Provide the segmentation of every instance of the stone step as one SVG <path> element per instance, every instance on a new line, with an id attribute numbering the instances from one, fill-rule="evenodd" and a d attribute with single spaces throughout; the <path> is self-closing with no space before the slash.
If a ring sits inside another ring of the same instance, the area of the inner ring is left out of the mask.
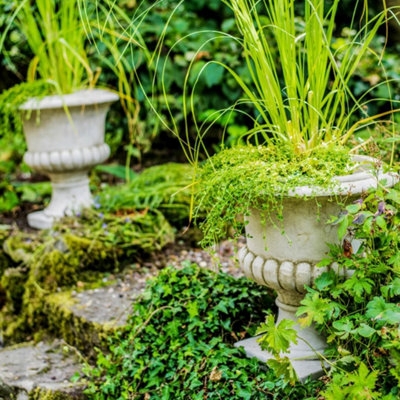
<path id="1" fill-rule="evenodd" d="M 201 249 L 178 250 L 175 246 L 163 250 L 161 260 L 152 260 L 148 263 L 142 265 L 136 264 L 131 270 L 127 270 L 119 277 L 112 276 L 105 279 L 102 287 L 86 290 L 79 288 L 83 283 L 73 290 L 52 294 L 46 297 L 43 311 L 47 316 L 49 331 L 53 336 L 61 338 L 84 354 L 91 361 L 96 359 L 96 348 L 106 349 L 107 338 L 118 329 L 124 326 L 132 309 L 132 304 L 143 291 L 145 287 L 147 279 L 156 276 L 159 268 L 169 265 L 180 267 L 185 260 L 196 263 L 203 267 L 215 269 L 215 263 L 209 253 Z M 217 248 L 216 260 L 221 263 L 222 270 L 236 276 L 241 276 L 234 257 L 233 245 L 229 242 L 224 242 Z"/>
<path id="2" fill-rule="evenodd" d="M 83 393 L 84 388 L 81 383 L 72 383 L 71 378 L 81 371 L 81 365 L 76 351 L 60 340 L 55 340 L 52 342 L 41 342 L 37 344 L 25 343 L 10 347 L 0 349 L 0 400 L 26 400 L 30 399 L 37 400 L 53 399 L 62 400 L 82 400 L 87 398 Z"/>
<path id="3" fill-rule="evenodd" d="M 96 358 L 96 348 L 105 349 L 107 339 L 114 331 L 125 325 L 128 316 L 132 308 L 132 303 L 143 291 L 149 274 L 132 271 L 121 278 L 112 278 L 106 282 L 105 286 L 87 290 L 76 290 L 65 292 L 61 292 L 50 295 L 45 299 L 44 312 L 47 316 L 49 331 L 52 335 L 63 339 L 67 343 L 76 348 L 91 360 Z"/>

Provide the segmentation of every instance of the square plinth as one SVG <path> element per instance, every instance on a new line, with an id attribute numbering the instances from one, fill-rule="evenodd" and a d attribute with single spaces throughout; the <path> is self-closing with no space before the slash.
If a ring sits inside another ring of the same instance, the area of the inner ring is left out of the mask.
<path id="1" fill-rule="evenodd" d="M 325 374 L 325 372 L 322 366 L 321 360 L 317 359 L 305 360 L 291 360 L 292 365 L 300 381 L 304 382 L 307 378 L 316 379 Z M 257 341 L 260 336 L 239 341 L 235 343 L 235 347 L 243 347 L 248 357 L 254 357 L 262 362 L 266 363 L 270 359 L 275 358 L 272 354 L 266 351 L 261 349 L 260 345 Z"/>

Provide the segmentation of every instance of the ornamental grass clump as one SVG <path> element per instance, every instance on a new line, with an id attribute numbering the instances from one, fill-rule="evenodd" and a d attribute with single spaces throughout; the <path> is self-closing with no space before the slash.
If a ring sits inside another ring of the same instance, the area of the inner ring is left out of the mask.
<path id="1" fill-rule="evenodd" d="M 385 20 L 386 14 L 382 13 L 369 20 L 365 24 L 348 44 L 334 52 L 332 46 L 337 11 L 341 0 L 335 0 L 329 8 L 323 0 L 306 0 L 304 6 L 304 24 L 300 29 L 295 13 L 295 2 L 290 0 L 277 1 L 267 0 L 260 2 L 253 0 L 222 0 L 232 9 L 241 37 L 236 39 L 243 45 L 243 52 L 252 80 L 250 85 L 225 64 L 245 93 L 245 98 L 255 109 L 257 115 L 253 119 L 254 127 L 245 135 L 252 137 L 257 144 L 278 146 L 287 145 L 297 154 L 308 154 L 319 147 L 331 143 L 339 145 L 345 144 L 354 129 L 350 126 L 356 113 L 363 115 L 365 124 L 371 121 L 361 103 L 362 99 L 356 99 L 349 89 L 348 84 L 360 61 L 370 51 L 369 47 L 379 28 Z"/>
<path id="2" fill-rule="evenodd" d="M 80 16 L 80 10 L 75 0 L 65 0 L 58 2 L 51 0 L 36 0 L 33 5 L 30 1 L 24 0 L 19 4 L 11 18 L 27 40 L 28 45 L 33 54 L 28 70 L 27 81 L 32 82 L 38 79 L 43 79 L 53 86 L 56 92 L 67 94 L 86 86 L 86 82 L 94 84 L 94 74 L 90 66 L 86 52 L 86 34 Z M 4 32 L 3 39 L 8 32 Z"/>

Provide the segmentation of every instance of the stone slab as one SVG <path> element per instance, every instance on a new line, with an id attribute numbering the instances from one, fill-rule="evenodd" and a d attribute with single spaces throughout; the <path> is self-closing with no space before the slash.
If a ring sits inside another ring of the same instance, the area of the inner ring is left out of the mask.
<path id="1" fill-rule="evenodd" d="M 111 276 L 104 278 L 103 287 L 84 290 L 84 284 L 78 282 L 79 289 L 72 291 L 56 293 L 46 297 L 43 312 L 47 315 L 48 329 L 53 336 L 61 338 L 84 354 L 89 360 L 94 360 L 97 356 L 96 348 L 107 349 L 107 339 L 112 333 L 125 325 L 128 317 L 132 310 L 132 303 L 144 290 L 148 274 L 136 271 L 131 271 L 121 277 Z"/>
<path id="2" fill-rule="evenodd" d="M 300 381 L 304 382 L 307 378 L 316 379 L 325 374 L 322 366 L 321 361 L 317 359 L 312 360 L 291 360 L 292 365 Z M 258 337 L 253 337 L 251 338 L 242 340 L 235 343 L 235 347 L 243 347 L 246 353 L 249 358 L 254 357 L 261 361 L 261 362 L 266 363 L 269 359 L 274 358 L 273 355 L 266 351 L 261 349 L 260 345 L 257 341 Z"/>
<path id="3" fill-rule="evenodd" d="M 76 355 L 73 351 L 68 349 L 63 341 L 56 340 L 52 342 L 41 342 L 35 345 L 31 343 L 27 343 L 5 348 L 0 350 L 0 382 L 3 382 L 4 391 L 8 390 L 13 391 L 17 399 L 21 399 L 28 398 L 29 394 L 33 392 L 42 391 L 48 393 L 57 394 L 66 398 L 64 399 L 85 399 L 83 392 L 84 387 L 78 383 L 72 383 L 70 380 L 81 368 Z"/>
<path id="4" fill-rule="evenodd" d="M 116 283 L 102 287 L 78 292 L 72 292 L 71 297 L 72 302 L 71 310 L 76 316 L 90 322 L 103 325 L 119 327 L 124 325 L 132 308 L 132 302 L 141 294 L 145 287 L 146 277 L 139 274 L 126 275 L 123 279 L 118 279 Z"/>

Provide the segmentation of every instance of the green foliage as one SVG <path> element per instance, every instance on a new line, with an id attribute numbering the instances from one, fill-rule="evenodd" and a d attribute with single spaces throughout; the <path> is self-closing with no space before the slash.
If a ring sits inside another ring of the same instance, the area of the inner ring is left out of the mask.
<path id="1" fill-rule="evenodd" d="M 360 125 L 370 124 L 377 117 L 370 117 L 363 107 L 362 98 L 359 102 L 347 85 L 364 55 L 370 51 L 369 47 L 385 18 L 384 13 L 360 22 L 361 28 L 346 45 L 333 52 L 335 22 L 340 0 L 335 0 L 328 7 L 323 0 L 312 0 L 304 2 L 303 21 L 297 18 L 295 2 L 288 0 L 277 2 L 271 0 L 260 2 L 253 0 L 226 0 L 222 2 L 232 10 L 238 33 L 215 32 L 213 36 L 231 40 L 242 47 L 243 60 L 248 72 L 243 75 L 234 65 L 213 59 L 198 69 L 194 59 L 189 65 L 183 89 L 182 107 L 186 117 L 185 132 L 178 126 L 174 113 L 170 112 L 173 133 L 180 139 L 187 158 L 195 165 L 204 146 L 203 138 L 214 124 L 225 114 L 239 112 L 246 116 L 251 127 L 243 135 L 257 144 L 289 147 L 297 154 L 310 152 L 325 144 L 344 144 Z M 236 82 L 242 96 L 226 108 L 221 108 L 205 123 L 200 123 L 196 89 L 198 81 L 209 71 L 218 77 L 220 68 L 225 69 Z M 191 140 L 190 129 L 192 117 L 197 133 L 196 141 Z M 351 126 L 352 118 L 355 113 L 361 113 L 363 119 Z M 165 103 L 169 104 L 168 92 L 164 90 Z M 193 74 L 195 78 L 193 88 L 189 83 Z M 391 105 L 391 97 L 386 104 Z M 203 50 L 199 47 L 196 54 Z"/>
<path id="2" fill-rule="evenodd" d="M 189 218 L 190 210 L 193 174 L 193 168 L 187 164 L 168 163 L 162 165 L 151 167 L 138 174 L 132 176 L 130 182 L 124 185 L 112 186 L 102 189 L 98 197 L 98 202 L 102 210 L 113 212 L 136 209 L 158 209 L 166 216 L 169 221 L 177 223 L 183 223 L 188 222 Z"/>
<path id="3" fill-rule="evenodd" d="M 279 324 L 275 325 L 275 320 L 273 315 L 269 315 L 266 320 L 266 322 L 261 324 L 256 333 L 257 335 L 262 334 L 262 336 L 259 340 L 261 347 L 266 350 L 273 353 L 274 355 L 278 355 L 282 352 L 287 352 L 289 345 L 293 342 L 297 343 L 297 336 L 296 331 L 291 328 L 295 325 L 294 321 L 288 320 L 282 320 Z"/>
<path id="4" fill-rule="evenodd" d="M 282 215 L 282 196 L 287 194 L 296 187 L 305 185 L 315 187 L 333 188 L 336 183 L 331 179 L 336 175 L 344 174 L 350 171 L 352 166 L 348 153 L 345 149 L 329 147 L 320 149 L 309 155 L 294 155 L 290 149 L 280 148 L 278 152 L 274 147 L 254 146 L 236 146 L 222 151 L 207 161 L 200 171 L 199 176 L 199 184 L 196 197 L 197 212 L 202 209 L 207 210 L 206 220 L 199 225 L 204 233 L 203 245 L 208 246 L 225 237 L 230 226 L 234 227 L 234 237 L 243 234 L 243 221 L 236 217 L 248 215 L 251 208 L 261 209 L 265 221 L 269 218 L 271 212 Z"/>
<path id="5" fill-rule="evenodd" d="M 400 394 L 400 333 L 399 329 L 400 317 L 399 303 L 400 299 L 400 212 L 400 187 L 389 189 L 381 187 L 377 190 L 366 193 L 364 197 L 349 205 L 337 221 L 345 227 L 341 235 L 347 240 L 356 240 L 361 246 L 351 254 L 343 251 L 342 246 L 332 246 L 329 258 L 320 262 L 321 266 L 336 262 L 340 268 L 353 271 L 351 276 L 338 276 L 332 271 L 324 273 L 315 281 L 315 288 L 310 289 L 297 313 L 305 315 L 300 321 L 306 326 L 315 323 L 319 331 L 328 338 L 329 347 L 325 355 L 335 360 L 330 374 L 332 379 L 323 394 L 327 400 L 350 399 L 396 399 Z"/>
<path id="6" fill-rule="evenodd" d="M 285 380 L 293 385 L 298 380 L 297 375 L 288 357 L 281 357 L 281 353 L 287 352 L 291 343 L 297 343 L 297 333 L 295 329 L 292 329 L 296 323 L 291 320 L 283 320 L 276 324 L 275 323 L 275 319 L 273 315 L 268 315 L 265 323 L 262 323 L 255 333 L 262 336 L 257 340 L 260 344 L 261 348 L 273 354 L 274 358 L 267 361 L 268 365 L 277 376 L 282 376 Z"/>
<path id="7" fill-rule="evenodd" d="M 60 2 L 48 0 L 37 0 L 34 5 L 25 0 L 17 4 L 13 11 L 10 23 L 14 20 L 17 26 L 24 36 L 34 56 L 29 66 L 27 80 L 31 82 L 39 79 L 52 82 L 54 92 L 67 94 L 86 86 L 86 78 L 90 84 L 93 79 L 93 73 L 90 68 L 85 49 L 86 38 L 84 28 L 81 21 L 79 8 L 74 0 L 64 0 Z M 2 36 L 8 34 L 6 30 Z"/>
<path id="8" fill-rule="evenodd" d="M 269 398 L 273 399 L 308 398 L 320 384 L 316 382 L 292 387 L 265 370 L 257 360 L 245 358 L 242 350 L 233 347 L 232 342 L 247 331 L 254 334 L 254 325 L 262 320 L 265 310 L 272 305 L 272 299 L 264 294 L 265 290 L 245 279 L 236 279 L 225 274 L 202 269 L 194 265 L 187 264 L 181 269 L 166 268 L 149 283 L 143 297 L 135 304 L 126 330 L 110 340 L 110 354 L 99 353 L 96 368 L 88 369 L 89 385 L 87 392 L 90 399 L 174 399 L 179 400 L 222 399 L 244 399 L 253 400 Z M 252 312 L 253 319 L 248 326 L 248 309 Z"/>

